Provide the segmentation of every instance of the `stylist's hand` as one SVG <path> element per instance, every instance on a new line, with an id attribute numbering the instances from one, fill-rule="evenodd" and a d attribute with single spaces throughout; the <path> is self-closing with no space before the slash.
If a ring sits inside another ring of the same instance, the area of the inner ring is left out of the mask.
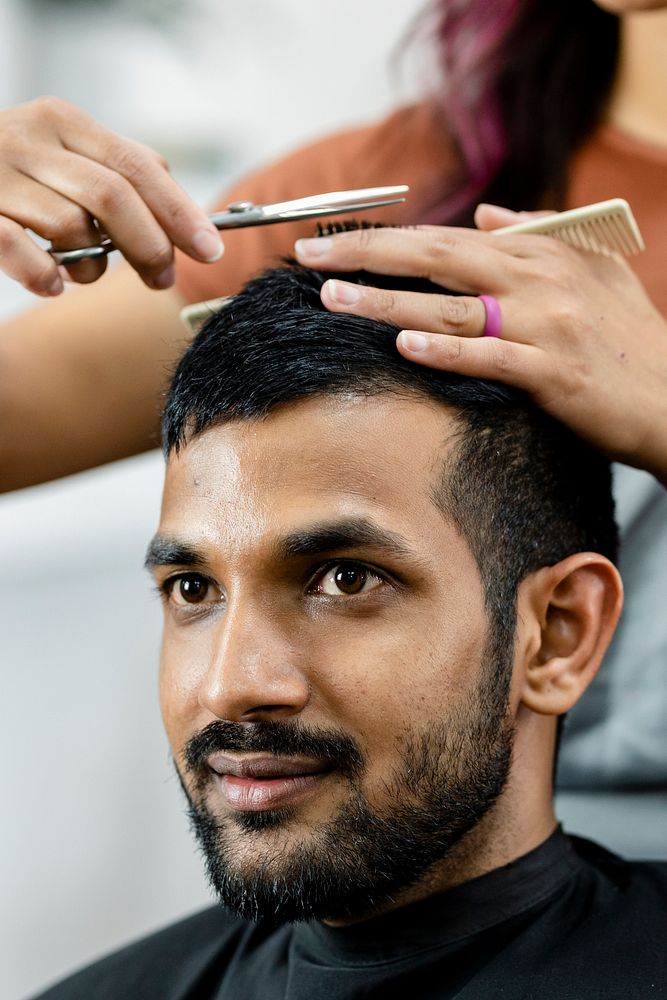
<path id="1" fill-rule="evenodd" d="M 101 232 L 108 235 L 150 288 L 165 288 L 174 283 L 173 258 L 175 245 L 200 262 L 216 260 L 222 252 L 219 235 L 203 212 L 170 176 L 164 159 L 150 148 L 108 130 L 76 107 L 51 96 L 0 112 L 0 269 L 38 295 L 58 295 L 63 289 L 61 274 L 51 256 L 34 242 L 24 229 L 29 229 L 50 241 L 57 249 L 73 249 L 99 243 Z M 84 283 L 96 280 L 106 269 L 106 258 L 72 265 L 68 270 L 69 279 Z"/>
<path id="2" fill-rule="evenodd" d="M 321 270 L 350 271 L 361 269 L 386 275 L 418 276 L 464 294 L 457 296 L 390 291 L 330 280 L 323 285 L 322 300 L 328 309 L 383 320 L 402 328 L 397 341 L 398 350 L 413 362 L 466 375 L 508 382 L 528 392 L 535 402 L 609 456 L 649 470 L 667 483 L 667 324 L 651 303 L 638 279 L 624 262 L 591 253 L 578 252 L 547 236 L 499 235 L 467 229 L 424 227 L 417 229 L 369 229 L 296 243 L 299 262 Z M 476 296 L 486 293 L 497 297 L 503 316 L 502 339 L 481 336 L 485 323 L 485 308 Z M 485 207 L 478 210 L 478 225 L 492 228 L 518 221 L 513 212 Z"/>

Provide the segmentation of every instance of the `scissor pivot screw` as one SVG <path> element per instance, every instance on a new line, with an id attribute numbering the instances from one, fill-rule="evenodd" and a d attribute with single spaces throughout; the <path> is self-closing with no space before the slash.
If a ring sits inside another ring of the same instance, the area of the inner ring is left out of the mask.
<path id="1" fill-rule="evenodd" d="M 228 211 L 234 213 L 241 213 L 251 211 L 255 206 L 252 201 L 239 201 L 228 205 Z"/>

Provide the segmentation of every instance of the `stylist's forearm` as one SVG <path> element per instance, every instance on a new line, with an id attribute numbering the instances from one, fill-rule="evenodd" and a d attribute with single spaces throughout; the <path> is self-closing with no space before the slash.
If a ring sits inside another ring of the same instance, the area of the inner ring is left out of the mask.
<path id="1" fill-rule="evenodd" d="M 0 329 L 0 491 L 13 490 L 70 474 L 156 447 L 159 441 L 159 416 L 167 377 L 188 342 L 188 334 L 178 316 L 184 301 L 177 289 L 159 292 L 149 290 L 126 264 L 89 286 L 72 289 L 60 298 L 31 309 L 7 322 Z"/>

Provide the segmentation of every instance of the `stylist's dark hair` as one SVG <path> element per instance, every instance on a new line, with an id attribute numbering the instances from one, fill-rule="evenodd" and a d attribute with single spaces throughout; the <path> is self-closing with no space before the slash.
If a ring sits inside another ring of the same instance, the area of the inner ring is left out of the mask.
<path id="1" fill-rule="evenodd" d="M 616 534 L 608 462 L 512 387 L 411 364 L 395 348 L 396 328 L 383 322 L 324 310 L 319 292 L 326 275 L 293 265 L 268 271 L 250 282 L 229 304 L 211 317 L 186 351 L 173 378 L 163 417 L 163 446 L 168 456 L 214 425 L 232 421 L 262 420 L 276 408 L 307 398 L 345 394 L 369 397 L 385 394 L 431 401 L 444 406 L 459 419 L 458 440 L 434 486 L 434 502 L 457 523 L 479 565 L 490 615 L 498 641 L 513 641 L 517 587 L 527 574 L 579 551 L 595 551 L 616 559 Z M 425 291 L 427 282 L 401 278 L 400 288 Z M 349 281 L 390 280 L 357 273 L 342 276 Z"/>
<path id="2" fill-rule="evenodd" d="M 581 144 L 601 124 L 615 78 L 619 56 L 619 18 L 597 6 L 592 0 L 431 0 L 442 75 L 439 96 L 445 125 L 460 149 L 464 169 L 454 188 L 443 189 L 441 204 L 423 221 L 471 225 L 473 208 L 481 200 L 517 209 L 562 208 L 566 189 L 568 165 Z"/>

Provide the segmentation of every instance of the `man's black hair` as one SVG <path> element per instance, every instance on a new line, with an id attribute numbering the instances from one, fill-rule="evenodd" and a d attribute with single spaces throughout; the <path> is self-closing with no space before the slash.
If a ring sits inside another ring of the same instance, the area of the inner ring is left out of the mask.
<path id="1" fill-rule="evenodd" d="M 445 405 L 461 424 L 457 445 L 447 461 L 433 499 L 457 524 L 479 564 L 491 621 L 499 641 L 510 643 L 514 635 L 517 586 L 527 574 L 579 551 L 595 551 L 615 560 L 617 546 L 609 463 L 567 429 L 537 408 L 522 392 L 498 383 L 435 370 L 406 361 L 395 348 L 397 328 L 386 323 L 327 311 L 320 301 L 320 288 L 329 275 L 292 265 L 270 270 L 250 282 L 228 305 L 210 318 L 183 356 L 172 382 L 163 416 L 163 443 L 167 455 L 216 424 L 237 420 L 259 420 L 278 407 L 308 397 L 342 394 L 368 397 L 381 394 L 426 398 Z M 357 273 L 334 276 L 345 280 L 412 290 L 443 291 L 426 282 Z"/>

